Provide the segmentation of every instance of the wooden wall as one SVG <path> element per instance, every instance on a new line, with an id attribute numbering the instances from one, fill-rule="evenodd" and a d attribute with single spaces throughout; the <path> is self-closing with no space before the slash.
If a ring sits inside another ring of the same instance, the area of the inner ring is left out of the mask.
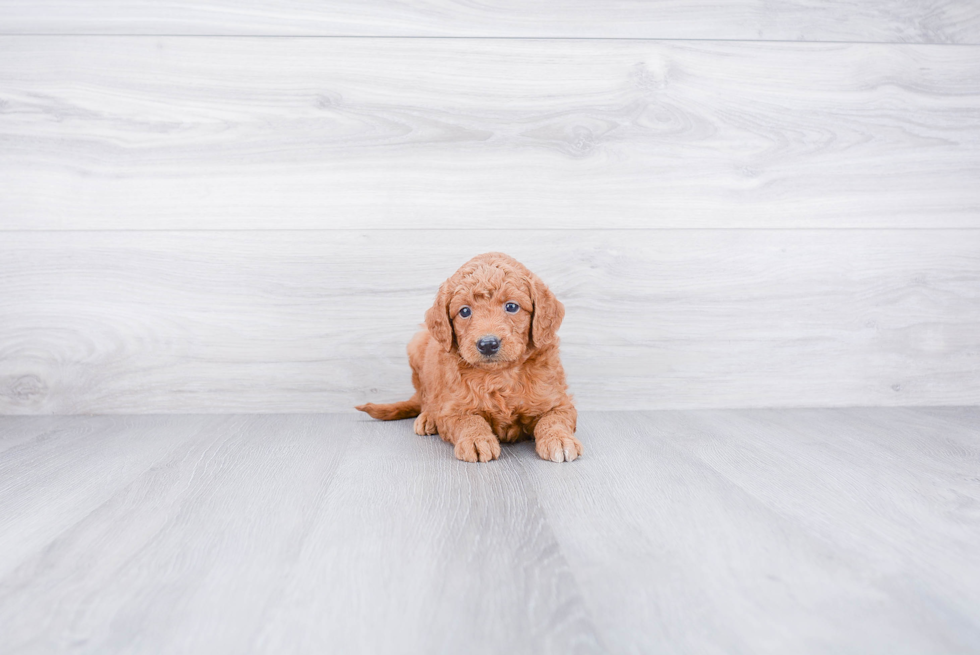
<path id="1" fill-rule="evenodd" d="M 895 3 L 763 2 L 499 2 L 277 1 L 254 7 L 228 2 L 12 0 L 0 4 L 0 414 L 347 411 L 356 402 L 400 399 L 411 392 L 404 348 L 441 280 L 475 253 L 503 249 L 535 269 L 567 304 L 562 349 L 572 388 L 582 409 L 980 404 L 980 5 L 972 2 Z"/>

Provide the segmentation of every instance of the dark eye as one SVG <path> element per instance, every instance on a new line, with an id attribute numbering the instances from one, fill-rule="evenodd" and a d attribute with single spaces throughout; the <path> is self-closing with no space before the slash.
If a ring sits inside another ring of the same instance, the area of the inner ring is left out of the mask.
<path id="1" fill-rule="evenodd" d="M 467 318 L 471 316 L 472 311 L 469 306 L 463 306 L 459 311 L 459 316 L 463 318 Z"/>
<path id="2" fill-rule="evenodd" d="M 520 308 L 518 304 L 513 302 L 507 302 L 504 307 L 506 312 L 511 313 L 517 313 Z"/>

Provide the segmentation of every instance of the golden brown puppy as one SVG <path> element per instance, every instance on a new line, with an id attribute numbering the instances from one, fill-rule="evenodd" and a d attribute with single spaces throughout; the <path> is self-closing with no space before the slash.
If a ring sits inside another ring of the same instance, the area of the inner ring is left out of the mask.
<path id="1" fill-rule="evenodd" d="M 378 419 L 389 420 L 417 417 L 413 428 L 418 435 L 437 434 L 454 446 L 456 458 L 470 462 L 485 462 L 500 457 L 500 441 L 511 442 L 524 437 L 534 437 L 538 456 L 555 462 L 572 461 L 583 453 L 582 445 L 574 436 L 577 414 L 567 390 L 565 376 L 559 357 L 557 331 L 564 316 L 564 307 L 539 278 L 514 259 L 502 253 L 487 253 L 473 258 L 441 285 L 433 305 L 425 314 L 425 328 L 409 342 L 408 353 L 415 393 L 410 400 L 388 404 L 367 403 L 356 408 Z"/>

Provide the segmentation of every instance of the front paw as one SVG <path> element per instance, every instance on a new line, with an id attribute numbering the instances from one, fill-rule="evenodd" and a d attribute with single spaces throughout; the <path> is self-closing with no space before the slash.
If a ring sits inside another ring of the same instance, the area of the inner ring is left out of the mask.
<path id="1" fill-rule="evenodd" d="M 538 455 L 543 459 L 559 463 L 572 461 L 583 454 L 583 445 L 571 433 L 564 430 L 554 430 L 535 437 L 536 443 L 535 448 Z"/>
<path id="2" fill-rule="evenodd" d="M 486 462 L 499 458 L 501 450 L 499 442 L 496 437 L 492 436 L 478 436 L 474 438 L 463 438 L 457 441 L 454 448 L 454 452 L 457 459 L 473 463 L 478 462 Z"/>
<path id="3" fill-rule="evenodd" d="M 436 421 L 423 411 L 419 415 L 415 420 L 414 425 L 414 430 L 416 434 L 421 436 L 437 434 Z"/>

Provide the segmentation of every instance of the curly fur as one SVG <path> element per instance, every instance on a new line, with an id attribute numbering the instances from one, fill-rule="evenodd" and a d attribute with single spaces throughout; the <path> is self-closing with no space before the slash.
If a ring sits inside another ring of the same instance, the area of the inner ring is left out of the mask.
<path id="1" fill-rule="evenodd" d="M 516 260 L 502 253 L 488 253 L 472 258 L 441 285 L 432 307 L 426 312 L 425 327 L 407 345 L 415 394 L 410 400 L 387 404 L 367 403 L 356 407 L 377 419 L 388 420 L 416 417 L 414 428 L 418 435 L 437 434 L 453 445 L 456 458 L 471 462 L 485 462 L 500 457 L 500 442 L 511 442 L 528 436 L 535 439 L 538 456 L 555 462 L 572 461 L 582 454 L 582 445 L 574 436 L 577 414 L 569 394 L 559 355 L 559 340 L 556 334 L 564 317 L 564 307 L 541 280 Z M 476 346 L 480 339 L 491 334 L 500 340 L 500 350 L 491 356 L 483 355 Z M 514 315 L 503 310 L 506 303 L 515 302 L 521 307 Z M 471 307 L 472 315 L 464 318 L 459 313 L 463 306 Z"/>

